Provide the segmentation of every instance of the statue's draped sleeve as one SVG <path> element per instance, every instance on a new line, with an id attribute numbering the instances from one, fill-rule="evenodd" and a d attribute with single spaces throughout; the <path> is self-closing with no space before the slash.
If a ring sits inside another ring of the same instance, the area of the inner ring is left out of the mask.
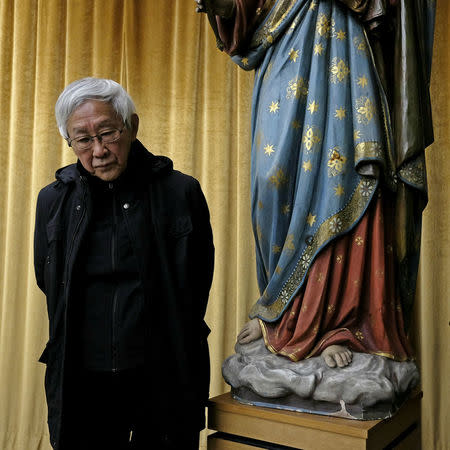
<path id="1" fill-rule="evenodd" d="M 218 38 L 221 42 L 223 46 L 223 50 L 228 54 L 233 55 L 244 50 L 248 44 L 253 32 L 264 19 L 266 15 L 275 2 L 274 0 L 235 0 L 235 7 L 233 17 L 229 19 L 220 18 L 219 16 L 216 17 L 217 25 Z"/>

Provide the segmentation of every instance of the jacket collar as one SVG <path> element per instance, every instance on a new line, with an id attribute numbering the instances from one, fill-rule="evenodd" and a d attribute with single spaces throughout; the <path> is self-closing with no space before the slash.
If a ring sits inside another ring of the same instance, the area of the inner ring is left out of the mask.
<path id="1" fill-rule="evenodd" d="M 165 175 L 173 171 L 173 162 L 167 157 L 159 155 L 155 156 L 146 149 L 139 140 L 135 140 L 131 145 L 127 168 L 124 174 L 130 171 L 141 179 L 154 179 Z M 55 174 L 55 178 L 62 183 L 67 184 L 75 182 L 82 177 L 92 176 L 84 168 L 78 159 L 77 163 L 66 166 L 57 170 Z"/>

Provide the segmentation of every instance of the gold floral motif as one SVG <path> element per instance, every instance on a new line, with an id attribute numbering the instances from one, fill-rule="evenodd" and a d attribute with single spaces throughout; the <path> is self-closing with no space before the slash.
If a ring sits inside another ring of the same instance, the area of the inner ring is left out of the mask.
<path id="1" fill-rule="evenodd" d="M 308 93 L 309 86 L 308 81 L 301 77 L 297 76 L 295 78 L 289 81 L 287 89 L 286 98 L 290 100 L 305 100 Z"/>
<path id="2" fill-rule="evenodd" d="M 321 142 L 321 138 L 319 134 L 319 132 L 317 128 L 313 126 L 307 126 L 305 133 L 303 137 L 303 142 L 305 146 L 308 151 L 311 151 L 313 147 L 317 144 Z"/>
<path id="3" fill-rule="evenodd" d="M 269 182 L 277 189 L 288 183 L 288 178 L 286 174 L 284 172 L 282 168 L 277 168 L 275 174 L 271 176 L 270 175 Z"/>
<path id="4" fill-rule="evenodd" d="M 360 331 L 356 331 L 355 333 L 355 337 L 359 340 L 361 341 L 364 340 L 364 336 L 362 332 Z"/>
<path id="5" fill-rule="evenodd" d="M 316 33 L 322 37 L 329 37 L 334 26 L 334 20 L 322 13 L 320 13 L 316 24 Z"/>
<path id="6" fill-rule="evenodd" d="M 342 173 L 344 170 L 347 159 L 344 155 L 341 154 L 339 146 L 329 149 L 329 159 L 327 164 L 328 168 L 328 177 L 336 176 Z"/>
<path id="7" fill-rule="evenodd" d="M 339 82 L 341 83 L 346 80 L 350 72 L 350 70 L 344 60 L 333 57 L 330 68 L 330 81 L 335 84 Z"/>
<path id="8" fill-rule="evenodd" d="M 361 97 L 356 100 L 357 122 L 363 124 L 368 125 L 375 115 L 376 114 L 376 110 L 375 106 L 371 100 L 367 97 Z"/>

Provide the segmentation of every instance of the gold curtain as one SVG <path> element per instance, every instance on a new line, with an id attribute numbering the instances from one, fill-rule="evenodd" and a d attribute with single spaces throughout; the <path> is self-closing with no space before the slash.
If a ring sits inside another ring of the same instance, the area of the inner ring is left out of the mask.
<path id="1" fill-rule="evenodd" d="M 250 222 L 249 184 L 250 162 L 250 109 L 253 75 L 237 69 L 227 56 L 216 50 L 214 38 L 205 18 L 194 13 L 194 0 L 0 0 L 0 389 L 0 449 L 5 450 L 49 450 L 43 382 L 44 368 L 37 360 L 48 336 L 44 295 L 35 286 L 32 247 L 35 205 L 38 190 L 52 180 L 56 169 L 75 160 L 57 132 L 53 112 L 56 98 L 67 83 L 85 76 L 114 78 L 127 89 L 135 101 L 142 122 L 138 137 L 154 153 L 167 155 L 175 161 L 175 167 L 198 178 L 209 202 L 216 247 L 216 267 L 207 318 L 212 331 L 210 341 L 212 371 L 211 394 L 216 396 L 227 389 L 220 370 L 223 359 L 232 353 L 236 333 L 245 321 L 250 306 L 257 297 L 253 240 Z M 441 0 L 438 7 L 432 89 L 436 142 L 427 152 L 430 194 L 430 201 L 424 216 L 423 248 L 414 337 L 422 373 L 423 391 L 423 449 L 444 449 L 449 440 L 447 402 L 449 397 L 448 316 L 449 281 L 445 275 L 450 269 L 449 219 L 450 215 L 450 166 L 446 145 L 450 140 L 449 107 L 447 100 L 450 76 L 449 41 L 450 4 Z"/>

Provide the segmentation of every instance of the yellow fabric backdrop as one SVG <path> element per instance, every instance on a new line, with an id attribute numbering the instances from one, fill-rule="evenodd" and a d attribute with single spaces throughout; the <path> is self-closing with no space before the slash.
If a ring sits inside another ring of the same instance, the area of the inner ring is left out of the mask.
<path id="1" fill-rule="evenodd" d="M 176 168 L 191 174 L 200 180 L 210 207 L 216 247 L 216 268 L 207 316 L 212 332 L 210 339 L 212 370 L 211 395 L 218 395 L 227 389 L 219 371 L 223 359 L 233 352 L 234 339 L 257 295 L 250 216 L 249 189 L 250 156 L 249 151 L 250 105 L 253 75 L 237 69 L 226 56 L 215 49 L 215 41 L 204 17 L 195 14 L 193 0 L 0 0 L 0 381 L 0 449 L 5 450 L 49 450 L 43 382 L 44 367 L 36 361 L 47 339 L 47 321 L 44 297 L 34 284 L 32 243 L 36 197 L 39 189 L 52 180 L 55 169 L 74 161 L 71 151 L 65 146 L 56 129 L 53 110 L 57 97 L 66 84 L 76 79 L 90 75 L 115 79 L 125 87 L 134 99 L 141 119 L 139 138 L 153 152 L 174 158 Z M 423 410 L 423 449 L 444 449 L 450 440 L 448 422 L 449 374 L 449 280 L 445 275 L 450 271 L 450 162 L 447 149 L 450 139 L 448 91 L 450 77 L 449 42 L 450 5 L 442 0 L 438 5 L 438 15 L 432 87 L 436 142 L 427 152 L 431 201 L 425 213 L 420 285 L 416 313 L 416 331 L 413 336 L 420 360 L 424 393 Z"/>

